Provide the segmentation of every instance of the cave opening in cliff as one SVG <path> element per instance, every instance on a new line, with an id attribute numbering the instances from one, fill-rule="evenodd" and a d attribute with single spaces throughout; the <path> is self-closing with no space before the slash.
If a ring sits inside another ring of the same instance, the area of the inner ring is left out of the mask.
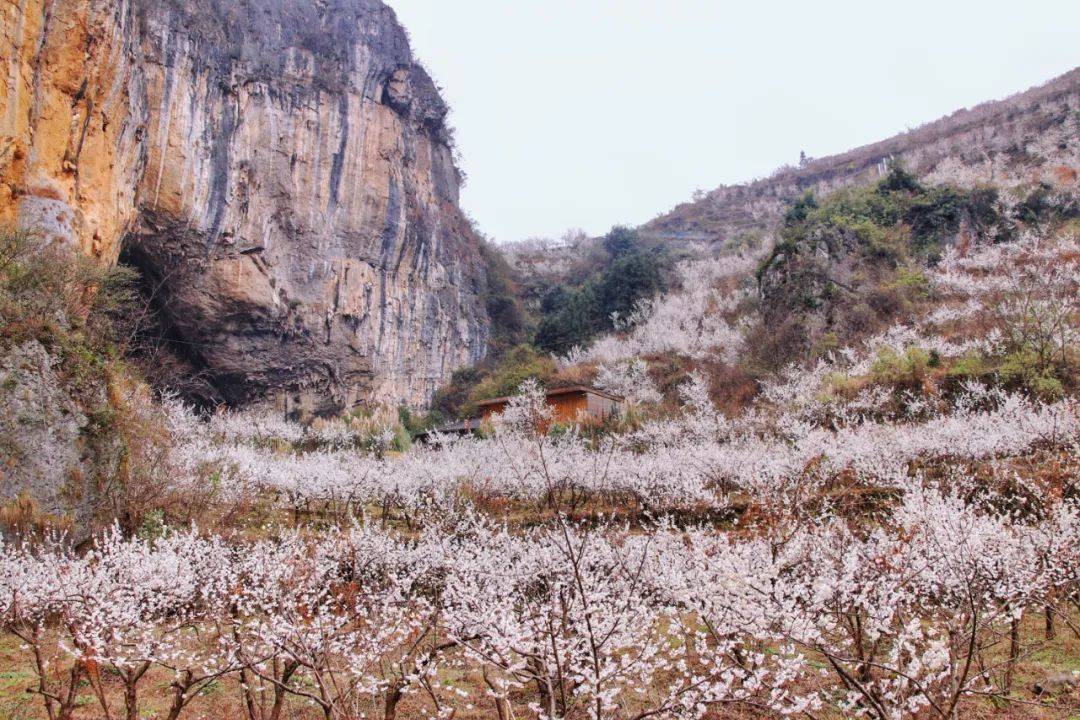
<path id="1" fill-rule="evenodd" d="M 169 306 L 171 299 L 169 288 L 169 273 L 161 271 L 134 243 L 124 242 L 118 261 L 119 266 L 130 268 L 137 278 L 136 288 L 138 296 L 126 348 L 128 358 L 141 372 L 146 380 L 157 392 L 177 395 L 200 411 L 209 411 L 225 403 L 226 399 L 199 353 L 200 343 L 182 335 L 170 318 Z"/>

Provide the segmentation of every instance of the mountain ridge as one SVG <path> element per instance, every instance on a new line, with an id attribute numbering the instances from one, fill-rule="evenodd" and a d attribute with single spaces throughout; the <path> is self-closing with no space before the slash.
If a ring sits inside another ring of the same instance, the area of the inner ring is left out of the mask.
<path id="1" fill-rule="evenodd" d="M 670 242 L 710 246 L 734 241 L 741 232 L 770 229 L 779 221 L 783 208 L 807 190 L 822 193 L 847 185 L 870 183 L 884 176 L 890 163 L 900 162 L 919 175 L 931 173 L 951 157 L 990 181 L 1003 179 L 993 177 L 995 159 L 1009 152 L 1011 146 L 1037 139 L 1067 121 L 1080 105 L 1080 66 L 1042 84 L 1003 99 L 989 101 L 960 110 L 897 135 L 830 156 L 810 160 L 800 167 L 782 167 L 767 178 L 716 188 L 699 199 L 686 202 L 640 226 L 643 237 Z M 1029 164 L 1027 168 L 1042 171 L 1044 163 Z M 988 172 L 978 166 L 989 161 Z M 1007 168 L 1015 175 L 1022 167 Z"/>

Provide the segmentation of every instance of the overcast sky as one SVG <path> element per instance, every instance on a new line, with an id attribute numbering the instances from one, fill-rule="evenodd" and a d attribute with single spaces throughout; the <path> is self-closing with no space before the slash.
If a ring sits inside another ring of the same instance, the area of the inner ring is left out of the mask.
<path id="1" fill-rule="evenodd" d="M 461 201 L 483 231 L 501 241 L 556 236 L 576 226 L 598 235 L 615 223 L 640 224 L 690 197 L 693 191 L 765 176 L 781 164 L 797 162 L 801 150 L 816 158 L 884 138 L 958 109 L 1024 90 L 1080 65 L 1080 0 L 950 0 L 773 2 L 756 0 L 388 0 L 412 36 L 414 51 L 444 89 L 468 181 Z"/>

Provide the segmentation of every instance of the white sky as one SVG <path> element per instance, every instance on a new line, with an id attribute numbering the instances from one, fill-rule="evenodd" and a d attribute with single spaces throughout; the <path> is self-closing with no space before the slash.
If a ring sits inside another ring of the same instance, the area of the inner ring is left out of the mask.
<path id="1" fill-rule="evenodd" d="M 746 181 L 798 160 L 800 149 L 818 158 L 886 137 L 959 109 L 1026 89 L 1080 65 L 1080 0 L 827 0 L 792 2 L 756 0 L 388 0 L 412 36 L 414 51 L 444 89 L 468 181 L 461 201 L 483 231 L 501 241 L 537 236 L 554 237 L 575 226 L 597 235 L 616 223 L 640 224 L 689 198 L 693 190 Z"/>

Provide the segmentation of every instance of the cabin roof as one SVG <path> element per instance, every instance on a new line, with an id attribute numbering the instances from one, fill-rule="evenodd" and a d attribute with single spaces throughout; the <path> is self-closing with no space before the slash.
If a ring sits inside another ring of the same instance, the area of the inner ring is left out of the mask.
<path id="1" fill-rule="evenodd" d="M 557 387 L 546 390 L 545 395 L 548 398 L 579 393 L 597 395 L 617 402 L 621 402 L 625 399 L 615 394 L 593 387 L 582 385 L 570 385 L 572 386 Z M 511 396 L 503 396 L 478 402 L 477 407 L 485 407 L 493 405 L 504 404 L 510 402 Z"/>
<path id="2" fill-rule="evenodd" d="M 424 439 L 436 433 L 443 433 L 448 434 L 473 432 L 480 429 L 484 420 L 482 417 L 474 417 L 443 424 L 443 425 L 415 434 L 417 439 Z"/>

